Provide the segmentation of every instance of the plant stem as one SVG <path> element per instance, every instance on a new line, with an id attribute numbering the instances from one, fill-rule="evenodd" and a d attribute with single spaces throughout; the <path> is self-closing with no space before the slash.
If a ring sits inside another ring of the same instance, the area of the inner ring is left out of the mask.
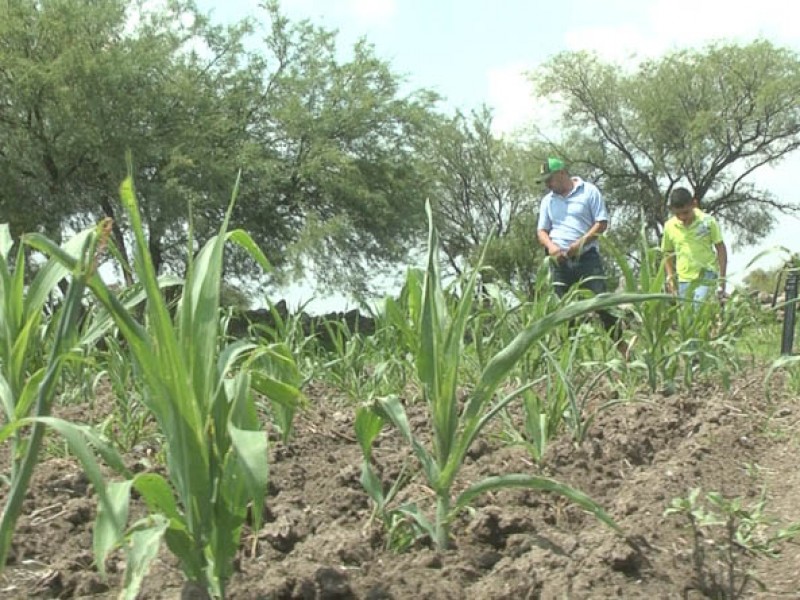
<path id="1" fill-rule="evenodd" d="M 449 545 L 449 523 L 450 499 L 448 494 L 439 494 L 437 498 L 436 518 L 435 529 L 435 538 L 434 542 L 437 550 L 442 551 L 447 549 Z"/>

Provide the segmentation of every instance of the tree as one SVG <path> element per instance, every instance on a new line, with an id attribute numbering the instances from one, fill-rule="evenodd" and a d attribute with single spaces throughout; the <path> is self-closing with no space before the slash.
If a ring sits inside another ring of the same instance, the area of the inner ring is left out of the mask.
<path id="1" fill-rule="evenodd" d="M 365 42 L 355 46 L 351 61 L 338 60 L 334 34 L 306 23 L 291 24 L 271 1 L 263 7 L 270 27 L 260 45 L 252 46 L 255 23 L 246 20 L 228 27 L 215 26 L 188 2 L 177 0 L 162 5 L 132 0 L 101 0 L 86 3 L 67 0 L 45 0 L 41 2 L 8 2 L 0 6 L 0 211 L 16 233 L 40 228 L 56 240 L 65 229 L 81 227 L 103 216 L 114 217 L 116 244 L 126 246 L 126 226 L 117 209 L 117 187 L 125 171 L 125 152 L 130 149 L 150 247 L 157 268 L 183 271 L 191 208 L 193 234 L 198 245 L 216 231 L 240 168 L 243 174 L 234 226 L 246 227 L 278 268 L 310 258 L 326 283 L 356 286 L 371 275 L 369 268 L 383 261 L 398 260 L 423 228 L 423 204 L 416 147 L 434 118 L 435 96 L 423 91 L 401 96 L 399 79 Z M 229 261 L 227 274 L 247 279 L 257 269 L 239 255 Z"/>
<path id="2" fill-rule="evenodd" d="M 659 237 L 668 214 L 666 199 L 675 186 L 689 184 L 705 210 L 718 217 L 742 244 L 750 244 L 769 232 L 775 221 L 775 211 L 797 212 L 800 207 L 790 200 L 775 198 L 769 191 L 757 188 L 748 178 L 759 167 L 776 163 L 800 146 L 800 63 L 797 53 L 761 40 L 746 45 L 714 44 L 700 50 L 682 50 L 643 63 L 630 72 L 585 53 L 565 53 L 557 55 L 532 77 L 539 95 L 555 99 L 563 106 L 563 138 L 554 142 L 558 152 L 574 164 L 585 166 L 588 177 L 599 181 L 614 215 L 614 230 L 630 241 L 643 223 L 652 237 Z"/>
<path id="3" fill-rule="evenodd" d="M 773 294 L 776 289 L 780 289 L 783 283 L 785 272 L 783 265 L 778 267 L 766 270 L 761 268 L 755 269 L 748 273 L 744 278 L 744 283 L 747 290 L 753 292 L 759 292 Z"/>
<path id="4" fill-rule="evenodd" d="M 276 248 L 279 258 L 295 258 L 295 265 L 312 265 L 317 280 L 324 285 L 358 291 L 386 264 L 402 260 L 424 230 L 424 202 L 428 193 L 421 172 L 424 158 L 418 153 L 437 117 L 432 110 L 438 97 L 424 90 L 400 95 L 400 80 L 363 40 L 356 44 L 349 61 L 338 60 L 334 34 L 304 21 L 292 24 L 278 12 L 275 2 L 266 4 L 271 27 L 259 56 L 251 56 L 251 68 L 261 73 L 266 82 L 260 97 L 251 107 L 250 130 L 255 143 L 268 158 L 245 166 L 245 181 L 258 181 L 258 198 L 241 204 L 238 216 L 248 223 L 249 230 L 261 239 L 272 236 L 277 223 L 292 234 Z"/>
<path id="5" fill-rule="evenodd" d="M 192 6 L 173 2 L 156 11 L 147 11 L 140 4 L 123 0 L 101 0 L 89 3 L 49 0 L 42 2 L 8 2 L 0 10 L 1 76 L 0 153 L 4 178 L 0 186 L 0 205 L 16 234 L 40 228 L 57 240 L 67 228 L 80 228 L 104 215 L 114 218 L 115 240 L 124 253 L 126 240 L 117 205 L 117 188 L 125 172 L 125 151 L 130 150 L 135 160 L 151 248 L 157 267 L 184 255 L 188 194 L 185 178 L 187 167 L 203 171 L 203 185 L 190 188 L 195 196 L 214 192 L 223 206 L 236 174 L 232 162 L 221 163 L 224 174 L 213 170 L 214 163 L 204 159 L 204 150 L 237 145 L 228 134 L 233 128 L 214 116 L 221 113 L 217 83 L 233 65 L 225 55 L 240 42 L 245 28 L 232 28 L 224 35 L 190 10 Z M 214 60 L 204 61 L 186 45 L 205 41 Z M 133 14 L 139 19 L 134 29 L 129 31 Z"/>
<path id="6" fill-rule="evenodd" d="M 484 107 L 467 117 L 460 112 L 439 126 L 432 138 L 428 159 L 433 187 L 433 205 L 443 251 L 452 269 L 459 272 L 474 260 L 492 233 L 495 237 L 492 254 L 495 258 L 488 261 L 504 279 L 512 280 L 526 254 L 530 263 L 534 261 L 537 244 L 535 230 L 526 243 L 517 236 L 513 243 L 504 243 L 512 232 L 521 233 L 530 230 L 528 217 L 538 209 L 534 202 L 540 194 L 536 182 L 536 162 L 531 152 L 512 142 L 491 134 L 492 116 L 488 108 Z"/>

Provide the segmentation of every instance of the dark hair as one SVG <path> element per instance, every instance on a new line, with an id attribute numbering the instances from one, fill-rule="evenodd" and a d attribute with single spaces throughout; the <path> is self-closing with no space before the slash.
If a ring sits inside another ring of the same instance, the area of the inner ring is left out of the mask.
<path id="1" fill-rule="evenodd" d="M 673 190 L 670 195 L 669 202 L 669 206 L 672 208 L 683 208 L 692 204 L 693 200 L 693 195 L 687 188 L 680 187 Z"/>

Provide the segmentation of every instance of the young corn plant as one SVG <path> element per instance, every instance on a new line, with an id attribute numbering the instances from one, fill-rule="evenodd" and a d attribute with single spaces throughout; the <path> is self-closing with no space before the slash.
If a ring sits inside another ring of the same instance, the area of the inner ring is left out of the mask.
<path id="1" fill-rule="evenodd" d="M 768 401 L 772 402 L 772 395 L 776 387 L 773 379 L 777 372 L 784 371 L 787 377 L 786 387 L 791 393 L 796 394 L 800 393 L 800 355 L 786 355 L 773 360 L 765 376 L 763 383 L 766 395 Z"/>
<path id="2" fill-rule="evenodd" d="M 369 342 L 364 335 L 357 331 L 352 331 L 344 321 L 326 321 L 324 325 L 331 347 L 330 353 L 331 359 L 324 363 L 323 369 L 327 377 L 331 379 L 333 384 L 351 401 L 360 402 L 365 399 L 371 386 L 370 370 L 373 357 L 369 347 Z"/>
<path id="3" fill-rule="evenodd" d="M 676 339 L 683 384 L 689 389 L 697 376 L 712 368 L 715 376 L 721 376 L 725 385 L 730 384 L 729 366 L 735 363 L 735 345 L 730 338 L 720 331 L 721 312 L 719 303 L 713 297 L 697 305 L 686 305 L 677 313 L 676 324 Z"/>
<path id="4" fill-rule="evenodd" d="M 647 384 L 651 391 L 656 391 L 661 383 L 671 386 L 675 379 L 679 368 L 679 353 L 675 339 L 674 328 L 677 309 L 690 308 L 681 306 L 676 307 L 674 302 L 648 302 L 632 307 L 632 317 L 635 323 L 636 339 L 634 346 L 636 358 L 628 365 L 631 369 L 645 371 Z M 659 293 L 665 289 L 666 273 L 663 261 L 659 250 L 651 246 L 643 230 L 641 234 L 637 252 L 639 256 L 638 273 L 632 269 L 624 253 L 609 240 L 603 240 L 603 246 L 614 258 L 623 275 L 623 284 L 626 292 Z"/>
<path id="5" fill-rule="evenodd" d="M 114 469 L 125 470 L 122 460 L 106 442 L 91 429 L 50 416 L 65 360 L 79 343 L 78 336 L 84 294 L 88 281 L 95 276 L 97 258 L 101 254 L 110 234 L 110 223 L 106 222 L 93 231 L 89 230 L 69 241 L 63 249 L 51 244 L 71 262 L 71 269 L 66 269 L 57 261 L 51 261 L 37 274 L 26 293 L 23 281 L 24 261 L 19 250 L 15 271 L 12 277 L 4 262 L 0 268 L 0 279 L 4 303 L 2 312 L 2 376 L 0 380 L 0 392 L 6 415 L 5 424 L 0 430 L 0 443 L 11 438 L 12 450 L 11 470 L 8 480 L 9 489 L 0 521 L 0 571 L 4 568 L 19 515 L 48 429 L 58 432 L 83 464 L 87 476 L 99 497 L 101 505 L 110 510 L 112 499 L 88 444 L 94 447 Z M 35 365 L 28 360 L 30 336 L 35 334 L 44 302 L 59 280 L 70 275 L 69 285 L 60 307 L 53 318 L 54 334 L 48 358 L 43 366 Z M 0 248 L 6 258 L 11 245 L 7 226 L 0 229 Z M 109 523 L 120 527 L 120 521 L 114 512 L 110 511 Z"/>
<path id="6" fill-rule="evenodd" d="M 450 524 L 454 516 L 480 494 L 501 488 L 518 487 L 559 493 L 592 513 L 609 527 L 619 528 L 597 503 L 581 492 L 549 478 L 519 473 L 491 477 L 469 485 L 459 496 L 453 497 L 452 489 L 468 451 L 486 425 L 525 390 L 534 384 L 529 383 L 498 398 L 497 394 L 513 368 L 543 336 L 558 326 L 584 314 L 626 302 L 663 299 L 663 295 L 604 295 L 564 306 L 531 324 L 489 360 L 463 405 L 459 403 L 460 363 L 463 350 L 466 325 L 471 313 L 478 269 L 474 270 L 462 286 L 460 298 L 451 309 L 446 301 L 438 264 L 438 236 L 428 203 L 429 232 L 427 265 L 415 325 L 419 343 L 414 349 L 416 371 L 429 412 L 432 442 L 429 448 L 412 431 L 404 407 L 399 397 L 395 395 L 378 399 L 376 408 L 384 419 L 392 423 L 411 447 L 428 485 L 434 492 L 436 506 L 434 520 L 420 519 L 418 524 L 426 526 L 437 549 L 446 549 L 450 542 Z"/>
<path id="7" fill-rule="evenodd" d="M 600 380 L 607 375 L 611 368 L 608 364 L 595 361 L 578 361 L 579 350 L 587 345 L 594 346 L 596 339 L 593 331 L 580 328 L 575 331 L 572 342 L 554 351 L 540 342 L 541 354 L 545 359 L 548 383 L 546 392 L 547 402 L 553 406 L 548 408 L 548 414 L 554 417 L 557 413 L 566 425 L 576 446 L 580 446 L 584 441 L 592 424 L 600 412 L 616 405 L 630 401 L 625 399 L 613 399 L 599 404 L 592 409 L 589 404 L 592 394 L 596 392 Z"/>
<path id="8" fill-rule="evenodd" d="M 238 550 L 243 527 L 250 517 L 254 530 L 260 527 L 268 477 L 267 436 L 258 418 L 253 390 L 262 394 L 277 404 L 294 405 L 301 394 L 295 387 L 264 372 L 256 373 L 252 365 L 266 357 L 285 362 L 290 360 L 283 351 L 246 342 L 221 343 L 220 320 L 220 290 L 225 242 L 231 240 L 243 247 L 264 267 L 269 267 L 265 257 L 244 231 L 227 231 L 238 184 L 218 235 L 212 237 L 189 263 L 173 319 L 160 288 L 146 239 L 130 175 L 121 185 L 121 195 L 134 237 L 135 274 L 145 294 L 144 323 L 137 320 L 138 313 L 127 309 L 97 276 L 87 282 L 95 297 L 111 317 L 126 342 L 142 380 L 143 400 L 164 435 L 168 479 L 156 473 L 142 473 L 107 486 L 113 507 L 100 507 L 95 528 L 95 557 L 101 572 L 108 553 L 122 542 L 128 554 L 125 578 L 125 597 L 133 599 L 162 540 L 179 561 L 189 588 L 205 590 L 208 596 L 224 597 L 225 585 L 233 570 L 233 559 Z M 148 509 L 149 515 L 125 529 L 119 525 L 127 522 L 131 490 L 136 490 Z M 71 266 L 75 261 L 43 238 L 39 248 Z"/>
<path id="9" fill-rule="evenodd" d="M 601 411 L 630 400 L 617 399 L 604 402 L 592 408 L 590 404 L 591 397 L 595 395 L 599 382 L 612 368 L 609 364 L 597 361 L 578 360 L 580 354 L 589 352 L 587 346 L 601 345 L 604 340 L 598 338 L 597 333 L 605 337 L 605 332 L 597 332 L 584 326 L 573 329 L 572 338 L 563 344 L 555 335 L 552 339 L 561 344 L 552 349 L 543 340 L 538 342 L 541 369 L 545 374 L 538 380 L 544 384 L 525 391 L 522 396 L 523 419 L 521 425 L 516 425 L 509 416 L 503 417 L 506 421 L 505 433 L 512 443 L 525 447 L 535 462 L 541 462 L 550 443 L 566 427 L 575 445 L 580 446 L 584 441 L 591 426 Z"/>
<path id="10" fill-rule="evenodd" d="M 48 362 L 45 329 L 42 319 L 45 305 L 53 294 L 57 293 L 59 282 L 69 275 L 69 270 L 52 260 L 38 270 L 28 286 L 26 279 L 26 260 L 24 248 L 18 248 L 15 259 L 10 255 L 14 244 L 7 224 L 1 224 L 0 229 L 0 404 L 3 410 L 6 424 L 11 424 L 28 416 L 35 404 L 39 387 L 48 369 Z M 11 467 L 10 480 L 15 478 L 27 436 L 22 430 L 17 429 L 11 436 Z M 86 241 L 87 233 L 68 242 L 65 252 L 76 253 Z M 61 317 L 57 314 L 52 320 L 54 331 L 58 329 Z"/>
<path id="11" fill-rule="evenodd" d="M 384 488 L 383 483 L 373 467 L 373 445 L 384 424 L 383 418 L 366 403 L 356 410 L 355 427 L 356 437 L 361 448 L 363 456 L 360 483 L 373 503 L 373 517 L 379 518 L 386 533 L 386 548 L 399 552 L 405 551 L 414 542 L 424 536 L 430 528 L 415 503 L 408 503 L 398 506 L 394 505 L 397 494 L 409 481 L 405 467 L 387 491 Z M 422 522 L 423 526 L 418 525 Z"/>
<path id="12" fill-rule="evenodd" d="M 270 323 L 256 322 L 248 325 L 248 334 L 251 339 L 264 340 L 268 343 L 282 343 L 288 348 L 303 372 L 304 382 L 312 381 L 317 375 L 316 368 L 320 360 L 321 345 L 314 329 L 316 321 L 307 319 L 305 312 L 307 303 L 297 307 L 293 313 L 283 314 L 276 305 L 267 299 L 270 318 Z"/>

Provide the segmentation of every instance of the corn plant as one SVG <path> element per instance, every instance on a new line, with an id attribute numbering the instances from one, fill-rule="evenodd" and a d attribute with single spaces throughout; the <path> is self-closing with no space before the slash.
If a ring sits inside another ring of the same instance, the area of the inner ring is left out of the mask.
<path id="1" fill-rule="evenodd" d="M 131 525 L 124 542 L 128 555 L 125 583 L 126 597 L 135 598 L 139 585 L 162 540 L 177 557 L 190 586 L 222 598 L 249 509 L 254 529 L 260 527 L 267 481 L 267 437 L 257 417 L 253 389 L 279 404 L 293 404 L 300 395 L 296 388 L 265 373 L 254 374 L 251 365 L 267 356 L 281 363 L 291 360 L 283 352 L 242 341 L 220 346 L 220 289 L 225 241 L 230 240 L 242 246 L 265 268 L 268 261 L 244 231 L 227 231 L 238 184 L 218 235 L 212 237 L 189 263 L 173 321 L 157 280 L 130 176 L 121 185 L 121 196 L 134 236 L 135 272 L 146 297 L 143 325 L 96 276 L 87 282 L 95 297 L 113 319 L 136 362 L 142 381 L 145 401 L 166 440 L 165 451 L 169 480 L 156 473 L 143 473 L 108 485 L 108 494 L 113 500 L 113 509 L 100 508 L 95 529 L 95 556 L 100 569 L 115 544 L 123 542 L 124 530 L 118 524 L 126 522 L 131 489 L 136 489 L 149 510 L 149 516 Z M 42 249 L 70 266 L 74 261 L 43 238 L 38 240 Z"/>
<path id="2" fill-rule="evenodd" d="M 321 346 L 318 336 L 315 331 L 316 321 L 308 318 L 305 312 L 308 303 L 300 305 L 293 313 L 284 315 L 278 307 L 267 299 L 267 305 L 270 317 L 269 322 L 259 322 L 251 323 L 248 327 L 248 335 L 254 339 L 265 340 L 269 343 L 282 343 L 288 348 L 303 373 L 304 384 L 315 378 L 317 374 L 316 369 L 320 362 Z"/>
<path id="3" fill-rule="evenodd" d="M 790 391 L 795 394 L 800 393 L 800 355 L 794 355 L 792 356 L 782 356 L 774 360 L 771 364 L 765 376 L 763 383 L 766 395 L 768 401 L 772 402 L 772 395 L 773 391 L 776 387 L 773 381 L 776 372 L 784 371 L 788 377 L 787 386 Z"/>
<path id="4" fill-rule="evenodd" d="M 357 402 L 362 401 L 366 396 L 366 391 L 370 384 L 369 372 L 373 361 L 369 347 L 369 340 L 357 331 L 352 331 L 344 321 L 324 321 L 324 327 L 327 332 L 331 348 L 330 354 L 332 358 L 324 363 L 323 369 L 327 377 L 331 379 L 335 386 L 350 399 Z"/>
<path id="5" fill-rule="evenodd" d="M 0 232 L 0 399 L 6 423 L 10 424 L 28 416 L 35 403 L 39 387 L 48 369 L 45 328 L 42 319 L 45 305 L 53 294 L 58 292 L 58 283 L 70 272 L 55 261 L 49 261 L 36 273 L 29 285 L 26 285 L 26 262 L 24 248 L 18 249 L 12 268 L 10 263 L 13 244 L 7 224 L 1 224 Z M 25 434 L 17 429 L 11 436 L 11 479 L 15 479 L 15 473 L 18 468 Z M 65 251 L 74 253 L 85 243 L 87 233 L 70 241 Z M 60 319 L 58 314 L 52 320 L 54 332 L 58 330 Z"/>
<path id="6" fill-rule="evenodd" d="M 582 445 L 591 426 L 601 411 L 630 400 L 617 399 L 604 402 L 590 411 L 589 400 L 596 391 L 600 380 L 612 369 L 607 363 L 579 360 L 579 349 L 595 345 L 594 331 L 583 326 L 573 330 L 573 337 L 569 342 L 551 350 L 545 342 L 538 341 L 539 355 L 542 359 L 541 369 L 545 372 L 536 382 L 541 384 L 525 391 L 522 395 L 523 418 L 520 424 L 516 424 L 509 414 L 503 414 L 505 437 L 513 444 L 522 446 L 528 451 L 535 462 L 541 462 L 549 445 L 566 426 L 576 446 Z"/>
<path id="7" fill-rule="evenodd" d="M 26 293 L 23 283 L 23 260 L 19 251 L 14 276 L 10 275 L 3 260 L 0 272 L 3 290 L 2 357 L 3 374 L 0 380 L 0 391 L 7 422 L 0 430 L 0 442 L 12 439 L 12 467 L 8 482 L 10 488 L 0 521 L 0 571 L 5 565 L 15 528 L 48 428 L 58 432 L 83 464 L 86 473 L 106 510 L 111 508 L 111 499 L 88 443 L 102 453 L 108 464 L 117 469 L 125 471 L 123 461 L 104 440 L 89 428 L 73 424 L 50 416 L 65 359 L 78 344 L 78 332 L 84 294 L 88 281 L 96 276 L 97 257 L 101 253 L 110 233 L 110 223 L 106 222 L 94 231 L 90 230 L 72 239 L 63 249 L 51 244 L 72 265 L 69 271 L 56 261 L 51 261 L 37 274 Z M 54 319 L 54 337 L 46 364 L 29 372 L 34 366 L 28 362 L 29 338 L 36 329 L 44 302 L 59 280 L 71 274 L 70 284 Z M 7 226 L 0 229 L 0 247 L 5 258 L 11 246 Z M 109 522 L 118 526 L 120 522 L 112 510 Z"/>
<path id="8" fill-rule="evenodd" d="M 402 437 L 411 447 L 429 487 L 434 491 L 436 507 L 434 520 L 419 519 L 419 525 L 426 527 L 437 549 L 448 548 L 450 522 L 455 514 L 466 507 L 477 495 L 500 488 L 519 487 L 555 492 L 564 495 L 611 527 L 618 528 L 601 507 L 581 492 L 548 478 L 523 474 L 509 474 L 488 478 L 470 485 L 457 497 L 452 496 L 452 487 L 469 449 L 485 426 L 513 400 L 533 384 L 528 383 L 497 399 L 498 390 L 514 367 L 539 339 L 558 326 L 584 314 L 622 303 L 658 299 L 661 295 L 605 295 L 564 306 L 538 320 L 519 333 L 510 343 L 490 358 L 462 407 L 458 400 L 460 373 L 459 368 L 463 350 L 465 329 L 471 312 L 478 268 L 464 282 L 458 302 L 450 309 L 445 299 L 438 263 L 438 236 L 428 203 L 429 232 L 427 266 L 415 325 L 419 343 L 414 349 L 416 371 L 422 387 L 430 418 L 432 447 L 428 448 L 412 431 L 403 405 L 398 396 L 394 395 L 378 399 L 376 409 L 399 430 Z"/>
<path id="9" fill-rule="evenodd" d="M 363 456 L 360 483 L 373 503 L 373 517 L 379 518 L 386 532 L 386 548 L 399 552 L 405 551 L 415 541 L 423 536 L 429 528 L 429 524 L 424 528 L 417 525 L 423 518 L 416 504 L 410 503 L 394 506 L 394 501 L 399 492 L 410 480 L 405 467 L 386 491 L 373 466 L 373 445 L 384 424 L 383 418 L 366 403 L 356 410 L 355 427 L 356 437 L 361 448 Z"/>
<path id="10" fill-rule="evenodd" d="M 661 383 L 672 384 L 676 377 L 680 366 L 679 360 L 680 350 L 675 342 L 673 333 L 677 310 L 685 307 L 676 307 L 674 302 L 641 303 L 631 309 L 636 338 L 634 346 L 636 358 L 628 365 L 632 369 L 645 371 L 648 387 L 654 392 Z M 626 292 L 655 293 L 661 292 L 665 289 L 666 277 L 664 262 L 658 249 L 650 245 L 643 229 L 637 251 L 639 256 L 638 271 L 632 269 L 625 255 L 610 240 L 603 240 L 604 247 L 614 258 L 623 275 L 622 280 Z"/>
<path id="11" fill-rule="evenodd" d="M 130 450 L 143 439 L 152 419 L 150 414 L 143 402 L 143 393 L 141 380 L 137 372 L 137 364 L 132 359 L 124 344 L 118 339 L 115 331 L 103 338 L 103 350 L 96 350 L 96 361 L 101 368 L 94 378 L 92 387 L 96 396 L 104 381 L 108 384 L 113 407 L 111 413 L 100 427 L 101 431 L 107 432 L 121 451 L 125 452 Z"/>

